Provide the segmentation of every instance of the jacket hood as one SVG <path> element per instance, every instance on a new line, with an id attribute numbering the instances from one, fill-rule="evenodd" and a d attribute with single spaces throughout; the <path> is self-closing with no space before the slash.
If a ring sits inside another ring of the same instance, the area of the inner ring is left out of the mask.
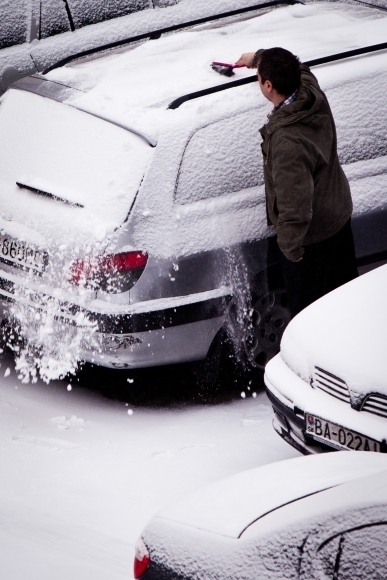
<path id="1" fill-rule="evenodd" d="M 265 138 L 269 136 L 281 127 L 297 122 L 306 122 L 310 125 L 320 126 L 326 121 L 327 113 L 324 109 L 326 106 L 325 98 L 321 92 L 314 90 L 314 87 L 302 81 L 295 101 L 285 107 L 281 107 L 260 130 L 262 137 Z"/>

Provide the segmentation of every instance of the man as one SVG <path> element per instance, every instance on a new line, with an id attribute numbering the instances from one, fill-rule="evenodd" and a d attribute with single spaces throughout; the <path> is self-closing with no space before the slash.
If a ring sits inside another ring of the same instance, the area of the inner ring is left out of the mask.
<path id="1" fill-rule="evenodd" d="M 338 159 L 335 123 L 326 97 L 309 68 L 301 64 L 297 56 L 282 48 L 272 48 L 254 53 L 244 53 L 237 62 L 250 68 L 257 67 L 258 79 L 262 93 L 274 106 L 265 125 L 261 128 L 268 224 L 274 225 L 276 231 L 282 271 L 290 309 L 293 316 L 315 300 L 357 276 L 354 246 L 351 225 L 352 202 L 349 185 Z"/>

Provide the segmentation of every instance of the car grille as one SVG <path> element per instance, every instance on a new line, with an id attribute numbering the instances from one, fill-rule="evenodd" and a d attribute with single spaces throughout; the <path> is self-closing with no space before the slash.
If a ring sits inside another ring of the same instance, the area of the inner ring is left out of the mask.
<path id="1" fill-rule="evenodd" d="M 361 410 L 366 411 L 379 416 L 387 417 L 387 398 L 377 395 L 369 395 L 364 403 Z"/>
<path id="2" fill-rule="evenodd" d="M 340 400 L 350 403 L 350 397 L 347 385 L 343 380 L 328 372 L 324 370 L 319 367 L 315 366 L 314 386 L 322 390 L 328 394 Z M 386 408 L 387 411 L 387 405 Z"/>

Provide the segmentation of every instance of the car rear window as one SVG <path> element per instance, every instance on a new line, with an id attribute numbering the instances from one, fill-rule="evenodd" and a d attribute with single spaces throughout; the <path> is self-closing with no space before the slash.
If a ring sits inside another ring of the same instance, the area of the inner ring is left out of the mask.
<path id="1" fill-rule="evenodd" d="M 66 105 L 25 91 L 11 90 L 5 96 L 0 107 L 0 133 L 7 137 L 0 140 L 0 212 L 3 218 L 21 223 L 40 231 L 47 237 L 66 240 L 102 239 L 117 228 L 126 219 L 154 150 L 144 139 L 128 131 Z"/>

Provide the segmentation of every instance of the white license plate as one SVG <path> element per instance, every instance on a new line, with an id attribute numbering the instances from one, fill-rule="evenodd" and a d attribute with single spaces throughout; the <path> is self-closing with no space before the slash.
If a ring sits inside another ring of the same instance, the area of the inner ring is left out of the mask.
<path id="1" fill-rule="evenodd" d="M 323 442 L 335 448 L 350 450 L 368 451 L 375 452 L 380 452 L 380 443 L 377 441 L 341 426 L 328 421 L 319 417 L 306 413 L 306 432 L 315 439 Z"/>
<path id="2" fill-rule="evenodd" d="M 47 253 L 41 250 L 35 248 L 22 242 L 17 241 L 4 235 L 0 235 L 0 260 L 9 263 L 16 264 L 22 267 L 32 269 L 42 273 L 47 265 L 48 257 Z"/>

